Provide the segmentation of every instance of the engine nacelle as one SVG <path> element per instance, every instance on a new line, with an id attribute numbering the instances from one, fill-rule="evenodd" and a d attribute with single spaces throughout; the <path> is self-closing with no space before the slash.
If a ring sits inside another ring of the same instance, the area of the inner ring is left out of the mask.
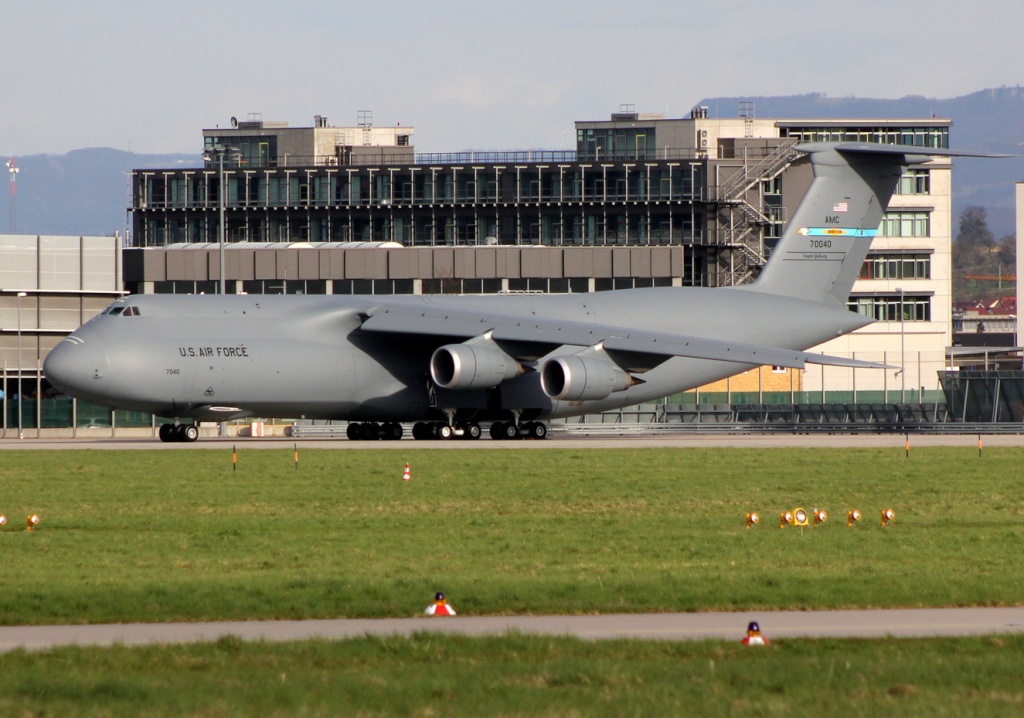
<path id="1" fill-rule="evenodd" d="M 546 395 L 552 399 L 570 401 L 595 400 L 604 399 L 614 392 L 624 390 L 636 383 L 632 377 L 608 359 L 600 355 L 572 355 L 552 358 L 545 362 L 541 371 L 541 386 Z"/>
<path id="2" fill-rule="evenodd" d="M 431 377 L 438 386 L 446 389 L 459 390 L 490 388 L 523 373 L 523 367 L 514 359 L 492 344 L 482 344 L 464 343 L 441 346 L 433 353 L 430 364 Z"/>

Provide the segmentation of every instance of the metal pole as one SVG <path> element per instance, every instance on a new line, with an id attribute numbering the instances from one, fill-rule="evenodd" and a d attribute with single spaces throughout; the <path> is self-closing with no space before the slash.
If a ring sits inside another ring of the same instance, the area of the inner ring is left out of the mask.
<path id="1" fill-rule="evenodd" d="M 226 237 L 225 226 L 225 198 L 226 190 L 224 178 L 224 155 L 226 150 L 222 147 L 218 153 L 219 163 L 219 240 L 218 244 L 219 254 L 219 293 L 222 297 L 226 292 L 225 269 L 225 241 Z M 227 437 L 227 429 L 226 422 L 221 421 L 219 425 L 219 436 Z"/>
<path id="2" fill-rule="evenodd" d="M 905 388 L 906 383 L 905 379 L 906 375 L 905 350 L 905 325 L 904 302 L 904 292 L 903 288 L 897 288 L 900 293 L 900 302 L 899 306 L 900 316 L 901 362 L 901 403 L 906 403 Z"/>
<path id="3" fill-rule="evenodd" d="M 224 157 L 225 149 L 221 148 L 218 154 L 219 162 L 219 294 L 224 295 L 226 286 L 225 281 L 225 196 L 224 169 Z"/>
<path id="4" fill-rule="evenodd" d="M 23 440 L 23 417 L 22 413 L 23 401 L 22 378 L 22 349 L 21 326 L 21 298 L 27 296 L 27 292 L 17 292 L 17 345 L 18 359 L 17 363 L 18 379 L 18 438 Z"/>

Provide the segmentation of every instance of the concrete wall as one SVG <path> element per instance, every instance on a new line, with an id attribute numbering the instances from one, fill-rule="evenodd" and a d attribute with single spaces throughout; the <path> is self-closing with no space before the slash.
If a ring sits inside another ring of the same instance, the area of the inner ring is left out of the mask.
<path id="1" fill-rule="evenodd" d="M 230 280 L 275 279 L 452 279 L 609 277 L 665 278 L 682 276 L 683 247 L 542 247 L 378 248 L 311 247 L 288 249 L 269 244 L 266 248 L 227 246 L 225 250 L 226 279 Z M 130 248 L 125 250 L 125 282 L 212 281 L 219 279 L 219 256 L 216 247 L 168 249 L 160 248 Z"/>

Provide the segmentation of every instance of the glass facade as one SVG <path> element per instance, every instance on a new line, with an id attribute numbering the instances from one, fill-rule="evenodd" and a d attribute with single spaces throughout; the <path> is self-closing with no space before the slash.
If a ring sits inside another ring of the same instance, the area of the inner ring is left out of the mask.
<path id="1" fill-rule="evenodd" d="M 618 127 L 577 129 L 577 145 L 580 158 L 589 161 L 644 160 L 657 158 L 654 126 L 646 127 Z"/>
<path id="2" fill-rule="evenodd" d="M 584 245 L 699 244 L 705 216 L 701 201 L 705 168 L 702 162 L 686 162 L 652 162 L 639 164 L 477 165 L 273 169 L 230 169 L 225 172 L 226 237 L 228 241 L 278 242 L 283 241 L 395 241 L 407 246 L 486 245 L 491 237 L 500 244 Z M 134 242 L 140 247 L 216 240 L 219 235 L 220 184 L 218 171 L 136 172 L 133 187 Z"/>
<path id="3" fill-rule="evenodd" d="M 220 165 L 217 156 L 217 148 L 225 149 L 224 160 L 224 168 L 235 167 L 267 167 L 275 164 L 278 153 L 278 139 L 276 135 L 268 134 L 257 136 L 236 136 L 222 137 L 214 135 L 208 135 L 204 137 L 204 154 L 211 158 L 205 160 L 207 168 L 216 168 Z"/>
<path id="4" fill-rule="evenodd" d="M 816 126 L 789 126 L 780 128 L 781 136 L 796 139 L 800 142 L 859 142 L 883 144 L 900 144 L 926 148 L 947 149 L 949 145 L 949 127 L 944 125 L 938 126 L 925 125 L 921 126 L 884 126 L 856 125 L 843 126 L 826 125 Z"/>

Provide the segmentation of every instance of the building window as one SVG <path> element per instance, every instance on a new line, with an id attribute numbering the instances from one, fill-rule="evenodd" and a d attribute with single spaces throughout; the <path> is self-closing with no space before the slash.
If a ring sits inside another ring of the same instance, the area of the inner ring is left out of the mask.
<path id="1" fill-rule="evenodd" d="M 867 296 L 851 297 L 848 301 L 848 309 L 878 321 L 891 322 L 930 322 L 930 297 L 915 295 L 886 295 L 884 296 Z"/>
<path id="2" fill-rule="evenodd" d="M 930 279 L 930 254 L 880 254 L 878 255 L 869 255 L 865 261 L 858 278 L 866 280 L 877 279 Z"/>
<path id="3" fill-rule="evenodd" d="M 906 211 L 904 212 L 888 212 L 883 219 L 879 231 L 880 235 L 890 237 L 929 237 L 929 213 L 925 211 Z"/>
<path id="4" fill-rule="evenodd" d="M 449 295 L 472 294 L 496 294 L 502 291 L 502 280 L 497 278 L 483 279 L 423 279 L 421 283 L 421 292 L 425 295 L 445 294 Z"/>
<path id="5" fill-rule="evenodd" d="M 896 189 L 896 194 L 906 195 L 917 194 L 929 194 L 930 188 L 930 174 L 929 170 L 923 169 L 911 169 L 902 175 Z"/>

